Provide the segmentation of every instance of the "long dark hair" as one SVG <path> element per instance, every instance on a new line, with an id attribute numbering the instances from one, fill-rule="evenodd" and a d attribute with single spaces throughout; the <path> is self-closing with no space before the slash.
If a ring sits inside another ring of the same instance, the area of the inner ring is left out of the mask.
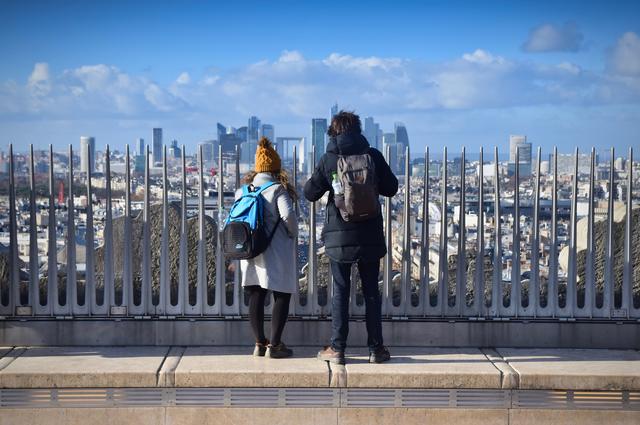
<path id="1" fill-rule="evenodd" d="M 298 196 L 293 185 L 290 182 L 290 178 L 287 172 L 281 169 L 275 172 L 269 172 L 279 184 L 280 183 L 287 191 L 294 203 L 298 201 Z M 242 180 L 243 184 L 251 184 L 254 178 L 258 173 L 254 169 L 245 174 Z"/>

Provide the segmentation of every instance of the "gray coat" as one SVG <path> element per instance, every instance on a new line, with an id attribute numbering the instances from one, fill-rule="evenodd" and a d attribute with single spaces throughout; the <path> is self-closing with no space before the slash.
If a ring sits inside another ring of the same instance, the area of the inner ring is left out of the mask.
<path id="1" fill-rule="evenodd" d="M 269 236 L 276 224 L 278 215 L 281 220 L 270 244 L 264 252 L 253 259 L 240 261 L 243 286 L 257 285 L 269 290 L 288 293 L 294 293 L 297 288 L 296 253 L 295 240 L 298 229 L 298 222 L 293 202 L 286 189 L 280 184 L 276 184 L 261 192 L 265 199 L 264 208 L 265 230 Z M 273 176 L 269 173 L 259 173 L 254 177 L 253 184 L 259 186 L 274 180 Z M 240 195 L 240 190 L 236 194 L 237 199 Z"/>

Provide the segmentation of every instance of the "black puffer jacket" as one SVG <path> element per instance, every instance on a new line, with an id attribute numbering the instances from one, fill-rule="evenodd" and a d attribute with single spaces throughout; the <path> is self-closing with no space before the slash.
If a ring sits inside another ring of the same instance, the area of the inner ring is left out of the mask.
<path id="1" fill-rule="evenodd" d="M 329 195 L 325 220 L 322 235 L 327 255 L 334 261 L 346 263 L 354 262 L 359 260 L 372 261 L 382 258 L 387 253 L 384 236 L 382 214 L 368 221 L 354 223 L 343 220 L 334 202 L 334 193 L 331 185 L 332 173 L 337 172 L 337 162 L 339 154 L 343 155 L 362 154 L 368 149 L 375 165 L 378 187 L 380 195 L 390 197 L 396 194 L 398 187 L 398 181 L 380 151 L 374 148 L 370 148 L 366 138 L 360 134 L 342 134 L 336 137 L 331 137 L 327 148 L 327 152 L 322 156 L 311 177 L 306 183 L 304 189 L 305 198 L 310 201 L 317 201 L 329 190 Z"/>

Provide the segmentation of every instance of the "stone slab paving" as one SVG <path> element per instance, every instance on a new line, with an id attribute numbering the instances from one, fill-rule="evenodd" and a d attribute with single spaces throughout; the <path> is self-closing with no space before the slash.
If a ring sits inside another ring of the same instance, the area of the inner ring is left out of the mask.
<path id="1" fill-rule="evenodd" d="M 288 359 L 273 359 L 262 357 L 255 357 L 251 355 L 253 347 L 189 347 L 185 351 L 175 371 L 175 387 L 327 387 L 329 383 L 329 369 L 325 362 L 318 361 L 315 357 L 317 352 L 317 348 L 309 348 L 293 347 L 295 356 Z"/>
<path id="2" fill-rule="evenodd" d="M 0 388 L 43 388 L 66 387 L 155 387 L 157 383 L 157 373 L 169 349 L 168 347 L 31 347 L 0 371 Z"/>
<path id="3" fill-rule="evenodd" d="M 449 348 L 409 347 L 397 348 L 391 347 L 391 353 L 392 357 L 390 361 L 382 364 L 368 364 L 368 349 L 354 350 L 353 355 L 347 350 L 346 379 L 348 387 L 389 388 L 484 388 L 501 389 L 501 373 L 478 348 Z"/>
<path id="4" fill-rule="evenodd" d="M 571 349 L 518 349 L 500 348 L 496 350 L 519 375 L 519 389 L 556 389 L 579 390 L 640 390 L 640 352 L 633 350 Z"/>

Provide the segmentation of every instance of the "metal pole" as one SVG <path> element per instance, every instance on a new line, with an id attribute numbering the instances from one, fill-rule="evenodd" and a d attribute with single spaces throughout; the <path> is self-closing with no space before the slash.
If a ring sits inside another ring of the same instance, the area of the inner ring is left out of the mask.
<path id="1" fill-rule="evenodd" d="M 532 307 L 532 313 L 534 317 L 537 315 L 539 304 L 539 282 L 540 284 L 539 273 L 540 268 L 539 261 L 539 244 L 539 216 L 540 190 L 541 148 L 538 146 L 537 153 L 536 176 L 534 194 L 533 226 L 532 243 L 531 250 L 532 248 L 531 273 L 529 295 L 529 306 Z"/>
<path id="2" fill-rule="evenodd" d="M 440 304 L 442 317 L 446 314 L 448 303 L 448 253 L 447 230 L 447 149 L 445 145 L 443 152 L 442 171 L 441 213 L 440 245 L 439 250 L 439 282 L 438 301 Z"/>
<path id="3" fill-rule="evenodd" d="M 130 155 L 129 146 L 127 143 L 125 154 L 125 200 L 124 223 L 124 242 L 123 251 L 124 255 L 123 262 L 122 289 L 122 306 L 129 306 L 129 302 L 133 307 L 133 294 L 131 252 L 132 237 L 131 236 L 131 190 L 130 167 Z"/>
<path id="4" fill-rule="evenodd" d="M 423 180 L 423 198 L 422 213 L 423 219 L 421 237 L 420 276 L 420 305 L 423 316 L 426 315 L 429 302 L 430 302 L 429 291 L 429 282 L 430 278 L 429 273 L 429 147 L 427 146 L 425 150 L 425 157 L 424 155 L 425 166 Z"/>
<path id="5" fill-rule="evenodd" d="M 406 317 L 411 299 L 411 245 L 410 222 L 410 172 L 409 168 L 410 164 L 409 157 L 410 153 L 408 145 L 405 149 L 405 181 L 404 194 L 403 217 L 403 238 L 402 261 L 402 276 L 401 299 L 402 312 Z M 355 298 L 355 293 L 351 296 Z"/>
<path id="6" fill-rule="evenodd" d="M 519 194 L 520 170 L 520 146 L 516 145 L 514 194 L 513 235 L 512 241 L 513 245 L 512 251 L 511 292 L 510 307 L 517 318 L 518 312 L 522 305 L 521 298 L 521 283 L 520 279 L 521 275 L 520 268 L 520 198 Z"/>
<path id="7" fill-rule="evenodd" d="M 217 222 L 218 226 L 215 230 L 215 234 L 218 239 L 216 250 L 216 291 L 220 298 L 216 297 L 216 304 L 219 301 L 220 310 L 219 311 L 222 316 L 225 312 L 226 300 L 226 289 L 225 262 L 222 250 L 222 235 L 220 231 L 223 225 L 224 213 L 224 193 L 223 168 L 222 147 L 219 145 L 218 160 L 218 218 Z M 234 291 L 232 299 L 234 302 L 237 298 L 237 288 L 234 287 Z"/>
<path id="8" fill-rule="evenodd" d="M 485 305 L 484 298 L 485 285 L 484 278 L 484 258 L 485 254 L 484 231 L 484 187 L 483 168 L 484 164 L 483 155 L 483 148 L 480 146 L 479 158 L 478 181 L 478 223 L 476 269 L 476 273 L 474 285 L 475 289 L 474 294 L 474 306 L 477 310 L 478 316 L 484 316 Z"/>
<path id="9" fill-rule="evenodd" d="M 392 267 L 392 256 L 391 252 L 392 246 L 391 208 L 391 197 L 386 197 L 384 201 L 384 218 L 385 240 L 387 252 L 384 258 L 383 269 L 383 289 L 384 295 L 383 306 L 382 304 L 384 314 L 389 315 L 392 304 L 391 296 L 392 297 L 391 279 Z M 389 162 L 390 156 L 390 146 L 387 144 L 385 151 L 386 157 L 386 161 Z"/>
<path id="10" fill-rule="evenodd" d="M 73 186 L 73 150 L 72 145 L 69 145 L 68 192 L 67 221 L 67 286 L 66 290 L 67 298 L 66 305 L 70 305 L 68 310 L 72 315 L 75 311 L 75 307 L 77 304 L 77 283 L 76 279 L 77 275 L 76 262 L 75 218 L 75 212 Z"/>
<path id="11" fill-rule="evenodd" d="M 93 212 L 92 201 L 92 160 L 94 159 L 91 154 L 90 145 L 87 149 L 87 160 L 86 191 L 87 200 L 86 215 L 86 228 L 85 247 L 86 251 L 85 288 L 84 305 L 87 314 L 95 314 L 94 308 L 97 304 L 95 279 L 94 246 Z"/>
<path id="12" fill-rule="evenodd" d="M 181 222 L 180 241 L 179 254 L 179 273 L 177 311 L 182 315 L 185 311 L 189 296 L 188 287 L 188 276 L 187 226 L 187 196 L 186 173 L 186 154 L 185 145 L 182 145 L 181 154 L 181 166 L 182 164 L 181 181 L 182 185 L 181 190 Z"/>
<path id="13" fill-rule="evenodd" d="M 141 302 L 143 309 L 143 314 L 149 314 L 153 308 L 152 301 L 151 279 L 150 236 L 150 150 L 147 144 L 145 155 L 145 184 L 144 199 L 143 222 L 143 248 L 142 271 Z"/>
<path id="14" fill-rule="evenodd" d="M 499 171 L 498 148 L 494 146 L 494 225 L 495 229 L 494 240 L 493 278 L 492 289 L 492 295 L 490 315 L 495 317 L 499 315 L 500 308 L 503 304 L 502 297 L 502 252 L 501 229 L 500 194 L 500 178 Z"/>
<path id="15" fill-rule="evenodd" d="M 614 275 L 613 270 L 614 266 L 613 255 L 614 251 L 613 232 L 614 210 L 615 171 L 614 167 L 615 151 L 612 146 L 610 157 L 609 190 L 608 205 L 607 228 L 607 243 L 605 267 L 604 275 L 605 281 L 603 297 L 603 310 L 608 311 L 608 316 L 611 317 L 615 308 L 614 291 Z"/>
<path id="16" fill-rule="evenodd" d="M 55 207 L 55 187 L 53 163 L 53 149 L 51 143 L 49 146 L 49 210 L 48 233 L 48 272 L 47 281 L 47 309 L 43 313 L 53 314 L 54 310 L 55 298 L 57 295 L 58 284 L 57 279 L 57 248 L 56 244 L 57 232 L 57 227 Z"/>
<path id="17" fill-rule="evenodd" d="M 593 309 L 595 305 L 595 281 L 594 258 L 594 239 L 593 235 L 594 219 L 594 196 L 595 164 L 595 148 L 591 149 L 588 197 L 587 233 L 586 267 L 585 268 L 585 289 L 584 308 L 589 317 L 593 317 Z"/>
<path id="18" fill-rule="evenodd" d="M 630 317 L 630 310 L 634 307 L 633 300 L 633 286 L 632 282 L 633 276 L 633 252 L 632 235 L 633 215 L 632 205 L 633 179 L 632 175 L 633 171 L 633 148 L 629 148 L 627 163 L 628 172 L 627 173 L 628 180 L 627 187 L 625 234 L 624 257 L 623 282 L 622 291 L 622 304 L 621 308 L 626 311 L 626 318 Z"/>
<path id="19" fill-rule="evenodd" d="M 30 215 L 29 238 L 29 281 L 30 285 L 28 302 L 32 305 L 32 314 L 35 314 L 36 307 L 40 304 L 39 297 L 39 263 L 37 239 L 36 208 L 36 193 L 35 180 L 34 157 L 33 145 L 31 143 L 30 148 Z"/>
<path id="20" fill-rule="evenodd" d="M 110 315 L 111 305 L 115 303 L 115 291 L 113 267 L 113 242 L 112 219 L 112 204 L 111 181 L 110 156 L 110 149 L 108 144 L 106 147 L 105 170 L 106 194 L 106 205 L 104 235 L 104 298 L 103 305 L 105 309 L 105 314 Z"/>
<path id="21" fill-rule="evenodd" d="M 204 183 L 204 175 L 203 146 L 199 145 L 198 159 L 199 179 L 199 237 L 198 242 L 197 285 L 197 295 L 196 308 L 200 307 L 198 312 L 201 316 L 204 310 L 204 306 L 207 302 L 207 270 L 206 257 L 205 234 L 205 228 Z M 214 302 L 219 303 L 219 297 Z"/>
<path id="22" fill-rule="evenodd" d="M 316 260 L 317 253 L 316 244 L 316 203 L 311 201 L 309 209 L 309 238 L 307 280 L 307 301 L 308 311 L 310 315 L 315 315 L 317 303 L 316 300 L 316 288 L 317 282 L 316 275 L 317 271 L 316 269 L 317 265 Z M 311 170 L 314 170 L 316 165 L 315 156 L 315 147 L 314 144 L 311 148 Z"/>
<path id="23" fill-rule="evenodd" d="M 160 277 L 159 300 L 156 310 L 158 314 L 166 314 L 167 296 L 167 292 L 169 288 L 169 272 L 168 241 L 169 237 L 168 210 L 168 190 L 167 161 L 167 150 L 165 144 L 162 153 L 162 227 L 161 242 L 160 265 Z"/>
<path id="24" fill-rule="evenodd" d="M 460 198 L 458 222 L 459 226 L 457 250 L 456 288 L 455 309 L 458 316 L 461 315 L 463 306 L 465 302 L 463 294 L 465 293 L 466 285 L 466 250 L 465 207 L 466 209 L 465 200 L 466 185 L 465 176 L 465 147 L 463 147 L 461 152 L 460 173 Z"/>
<path id="25" fill-rule="evenodd" d="M 10 237 L 9 247 L 10 261 L 10 300 L 9 304 L 10 308 L 10 315 L 16 314 L 14 307 L 20 305 L 20 288 L 18 260 L 17 231 L 16 192 L 13 144 L 9 145 L 9 176 L 10 180 L 9 195 L 9 215 Z"/>
<path id="26" fill-rule="evenodd" d="M 549 266 L 547 292 L 547 307 L 551 312 L 552 317 L 556 316 L 557 296 L 558 256 L 557 243 L 557 194 L 558 188 L 557 151 L 557 147 L 554 146 L 553 153 L 554 160 L 553 163 L 553 176 L 552 199 L 552 207 L 551 242 L 549 258 Z"/>

